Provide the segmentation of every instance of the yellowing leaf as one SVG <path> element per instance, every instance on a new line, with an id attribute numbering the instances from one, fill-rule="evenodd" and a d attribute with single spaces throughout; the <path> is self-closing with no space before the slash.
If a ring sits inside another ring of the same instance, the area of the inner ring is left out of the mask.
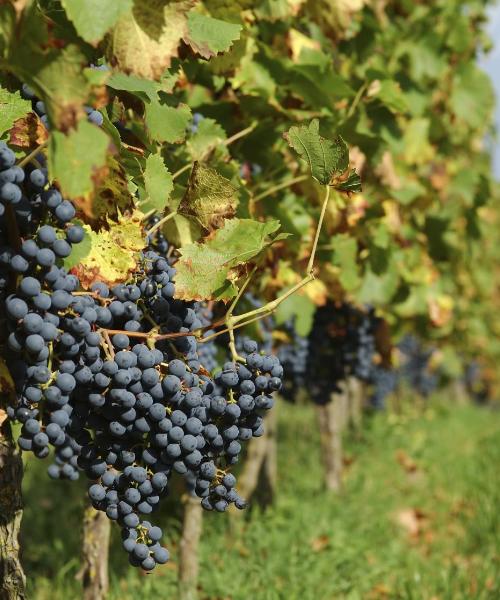
<path id="1" fill-rule="evenodd" d="M 122 215 L 117 222 L 108 221 L 109 228 L 93 231 L 89 225 L 84 225 L 84 229 L 90 241 L 91 247 L 90 251 L 76 267 L 72 270 L 79 278 L 83 288 L 88 289 L 93 282 L 97 280 L 110 284 L 126 281 L 132 272 L 136 269 L 138 262 L 138 254 L 144 247 L 144 235 L 142 223 L 143 213 L 137 210 L 130 215 Z"/>
<path id="2" fill-rule="evenodd" d="M 200 300 L 207 299 L 228 300 L 237 293 L 237 288 L 234 282 L 234 268 L 247 262 L 256 256 L 267 246 L 272 242 L 270 235 L 276 232 L 280 225 L 278 221 L 260 222 L 249 219 L 232 219 L 226 221 L 223 227 L 200 243 L 191 244 L 180 249 L 181 256 L 176 265 L 176 298 L 188 300 Z"/>
<path id="3" fill-rule="evenodd" d="M 188 33 L 187 20 L 187 13 L 192 7 L 194 3 L 190 1 L 166 3 L 162 0 L 134 0 L 132 12 L 124 15 L 119 19 L 112 33 L 108 54 L 111 61 L 116 63 L 121 71 L 134 74 L 145 79 L 159 80 L 166 69 L 170 66 L 172 58 L 177 56 L 180 40 Z"/>
<path id="4" fill-rule="evenodd" d="M 62 0 L 62 4 L 69 18 L 73 23 L 79 35 L 87 42 L 95 45 L 102 39 L 105 34 L 116 22 L 121 15 L 126 12 L 129 13 L 132 7 L 132 0 Z"/>

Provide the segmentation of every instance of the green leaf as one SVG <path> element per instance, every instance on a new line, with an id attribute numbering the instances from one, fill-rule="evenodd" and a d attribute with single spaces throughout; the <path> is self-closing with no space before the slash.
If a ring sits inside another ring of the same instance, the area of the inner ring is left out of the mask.
<path id="1" fill-rule="evenodd" d="M 150 154 L 146 160 L 146 167 L 144 173 L 145 193 L 145 197 L 140 203 L 141 210 L 146 213 L 152 210 L 162 213 L 166 207 L 171 193 L 173 189 L 173 179 L 160 154 Z"/>
<path id="2" fill-rule="evenodd" d="M 167 4 L 164 0 L 133 0 L 133 7 L 132 12 L 124 15 L 120 18 L 113 30 L 107 52 L 110 62 L 116 63 L 120 70 L 147 79 L 159 80 L 166 69 L 170 66 L 172 58 L 177 56 L 180 41 L 188 32 L 187 18 L 186 13 L 192 8 L 192 4 L 189 0 L 178 2 L 171 2 Z"/>
<path id="3" fill-rule="evenodd" d="M 112 74 L 106 84 L 113 89 L 133 93 L 143 93 L 149 101 L 154 101 L 158 99 L 158 91 L 156 82 L 133 75 L 128 75 L 121 72 L 117 72 Z"/>
<path id="4" fill-rule="evenodd" d="M 315 118 L 309 125 L 293 126 L 284 136 L 290 145 L 303 159 L 307 161 L 311 169 L 312 176 L 320 183 L 324 185 L 328 185 L 334 176 L 342 174 L 348 167 L 349 159 L 349 155 L 347 146 L 341 136 L 337 136 L 333 141 L 325 139 L 319 135 L 319 121 Z"/>
<path id="5" fill-rule="evenodd" d="M 294 93 L 300 95 L 308 105 L 314 108 L 318 106 L 324 106 L 334 109 L 334 103 L 339 100 L 349 98 L 355 95 L 353 90 L 339 74 L 335 73 L 331 65 L 326 66 L 315 64 L 302 64 L 300 65 L 295 65 L 291 71 L 290 87 Z"/>
<path id="6" fill-rule="evenodd" d="M 273 241 L 268 237 L 278 230 L 280 225 L 278 221 L 259 222 L 249 219 L 232 219 L 226 221 L 223 227 L 200 243 L 191 244 L 180 249 L 180 258 L 176 264 L 176 297 L 187 300 L 201 300 L 206 299 L 227 300 L 237 294 L 237 288 L 234 282 L 230 280 L 232 269 L 247 262 L 256 256 Z"/>
<path id="7" fill-rule="evenodd" d="M 30 37 L 33 27 L 45 27 L 41 22 L 31 20 L 26 25 L 21 39 L 11 50 L 11 55 L 8 60 L 9 67 L 18 77 L 32 88 L 37 94 L 44 101 L 49 119 L 55 128 L 67 131 L 75 125 L 78 120 L 84 116 L 83 106 L 89 96 L 92 86 L 85 75 L 84 67 L 88 64 L 88 59 L 80 48 L 74 44 L 69 44 L 62 49 L 46 51 L 41 45 L 37 45 L 35 40 L 28 43 L 25 38 Z M 42 45 L 44 40 L 39 40 Z"/>
<path id="8" fill-rule="evenodd" d="M 11 129 L 15 121 L 26 116 L 31 110 L 31 102 L 23 99 L 19 92 L 10 92 L 4 88 L 0 88 L 0 136 L 7 131 Z"/>
<path id="9" fill-rule="evenodd" d="M 399 278 L 396 265 L 392 264 L 385 274 L 379 276 L 369 269 L 365 271 L 361 288 L 357 295 L 358 302 L 379 305 L 387 305 L 391 300 L 396 292 L 399 282 Z"/>
<path id="10" fill-rule="evenodd" d="M 308 296 L 304 294 L 293 294 L 281 303 L 275 313 L 276 323 L 281 325 L 293 319 L 294 331 L 300 336 L 304 337 L 308 335 L 312 328 L 316 306 Z M 284 289 L 283 293 L 287 292 Z"/>
<path id="11" fill-rule="evenodd" d="M 456 117 L 464 122 L 469 126 L 473 128 L 482 128 L 486 126 L 494 104 L 494 96 L 490 77 L 472 63 L 460 65 L 453 79 L 453 86 L 450 101 L 451 110 L 455 113 Z"/>
<path id="12" fill-rule="evenodd" d="M 359 285 L 360 279 L 358 274 L 357 257 L 358 248 L 356 239 L 350 237 L 346 234 L 339 234 L 332 237 L 331 242 L 333 249 L 333 264 L 340 268 L 339 280 L 346 291 L 352 291 Z"/>
<path id="13" fill-rule="evenodd" d="M 405 146 L 404 155 L 406 162 L 411 165 L 418 165 L 423 164 L 432 159 L 434 155 L 434 151 L 429 141 L 430 125 L 430 120 L 426 118 L 415 118 L 408 122 L 405 129 L 403 141 Z"/>
<path id="14" fill-rule="evenodd" d="M 184 40 L 193 50 L 204 58 L 208 59 L 218 53 L 227 51 L 235 40 L 239 39 L 240 33 L 242 25 L 229 23 L 195 12 L 188 13 L 188 32 Z"/>
<path id="15" fill-rule="evenodd" d="M 115 25 L 121 15 L 132 10 L 132 0 L 62 0 L 62 4 L 68 17 L 73 23 L 78 34 L 88 43 L 95 45 L 102 39 L 109 29 Z"/>
<path id="16" fill-rule="evenodd" d="M 215 148 L 220 146 L 227 137 L 224 130 L 214 119 L 208 118 L 204 118 L 199 122 L 197 130 L 187 141 L 187 148 L 193 161 L 199 161 L 207 157 Z"/>
<path id="17" fill-rule="evenodd" d="M 391 195 L 399 202 L 404 205 L 409 205 L 416 199 L 420 196 L 424 195 L 426 191 L 425 187 L 417 181 L 409 180 L 403 180 L 400 189 L 391 189 Z"/>
<path id="18" fill-rule="evenodd" d="M 232 218 L 235 214 L 237 203 L 237 188 L 227 179 L 211 168 L 195 163 L 190 178 L 187 190 L 178 208 L 179 214 L 193 218 L 206 230 L 211 231 L 218 228 L 224 223 L 224 219 Z"/>
<path id="19" fill-rule="evenodd" d="M 50 179 L 56 179 L 60 185 L 62 193 L 70 198 L 89 197 L 93 192 L 95 185 L 93 177 L 99 169 L 105 165 L 109 142 L 108 136 L 98 127 L 86 121 L 81 121 L 76 129 L 67 134 L 55 130 L 50 137 L 48 160 Z"/>
<path id="20" fill-rule="evenodd" d="M 389 79 L 385 79 L 380 82 L 380 87 L 375 96 L 381 102 L 393 113 L 404 113 L 409 109 L 404 95 L 399 85 L 396 81 Z"/>
<path id="21" fill-rule="evenodd" d="M 362 191 L 361 180 L 360 176 L 356 172 L 355 170 L 351 170 L 347 179 L 344 181 L 337 183 L 335 183 L 334 188 L 339 191 L 351 193 L 358 193 Z"/>
<path id="22" fill-rule="evenodd" d="M 180 143 L 185 139 L 187 127 L 191 119 L 191 110 L 186 104 L 181 104 L 177 107 L 173 107 L 161 104 L 156 101 L 146 105 L 145 120 L 151 139 L 161 142 L 174 143 Z"/>

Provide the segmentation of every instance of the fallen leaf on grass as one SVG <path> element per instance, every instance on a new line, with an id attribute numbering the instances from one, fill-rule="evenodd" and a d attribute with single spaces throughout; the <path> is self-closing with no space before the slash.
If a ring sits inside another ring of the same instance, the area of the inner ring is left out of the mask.
<path id="1" fill-rule="evenodd" d="M 311 549 L 315 552 L 320 552 L 325 549 L 329 546 L 330 540 L 329 536 L 325 535 L 321 535 L 310 542 Z"/>
<path id="2" fill-rule="evenodd" d="M 391 588 L 387 585 L 383 583 L 375 585 L 369 593 L 368 598 L 371 600 L 378 600 L 382 598 L 389 598 L 393 597 L 393 593 Z"/>
<path id="3" fill-rule="evenodd" d="M 417 537 L 422 533 L 422 529 L 427 518 L 427 516 L 421 510 L 414 508 L 406 508 L 398 511 L 395 516 L 396 522 L 412 537 Z"/>
<path id="4" fill-rule="evenodd" d="M 350 467 L 355 461 L 355 457 L 352 455 L 343 455 L 342 460 L 343 466 L 346 467 Z"/>
<path id="5" fill-rule="evenodd" d="M 400 449 L 396 451 L 396 459 L 398 463 L 402 466 L 407 473 L 415 473 L 418 469 L 418 465 L 404 450 Z"/>

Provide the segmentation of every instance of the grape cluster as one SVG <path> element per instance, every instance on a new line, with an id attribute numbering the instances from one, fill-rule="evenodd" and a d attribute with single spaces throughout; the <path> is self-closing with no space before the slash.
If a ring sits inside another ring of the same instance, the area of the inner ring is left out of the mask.
<path id="1" fill-rule="evenodd" d="M 400 378 L 407 383 L 409 387 L 424 397 L 428 397 L 436 388 L 438 383 L 438 375 L 431 369 L 430 362 L 434 350 L 424 348 L 418 339 L 410 335 L 406 335 L 397 346 L 403 357 L 400 369 Z"/>
<path id="2" fill-rule="evenodd" d="M 323 404 L 329 401 L 331 394 L 340 392 L 339 383 L 351 375 L 366 381 L 370 379 L 375 351 L 375 331 L 377 322 L 373 311 L 364 312 L 346 303 L 339 305 L 330 302 L 316 310 L 312 329 L 309 336 L 309 350 L 307 358 L 306 374 L 311 399 L 318 404 Z"/>
<path id="3" fill-rule="evenodd" d="M 149 249 L 153 250 L 157 252 L 165 258 L 167 254 L 169 249 L 169 244 L 166 238 L 162 233 L 161 229 L 157 229 L 146 239 Z M 162 219 L 158 214 L 154 214 L 148 221 L 148 227 L 149 229 L 158 223 Z"/>
<path id="4" fill-rule="evenodd" d="M 369 400 L 372 407 L 376 409 L 381 410 L 385 408 L 385 404 L 386 398 L 394 392 L 398 383 L 398 373 L 394 370 L 382 367 L 383 366 L 376 366 L 371 371 L 370 382 L 372 385 L 372 391 Z"/>
<path id="5" fill-rule="evenodd" d="M 345 338 L 343 351 L 346 367 L 350 374 L 363 381 L 369 381 L 373 367 L 373 359 L 376 351 L 375 344 L 375 332 L 377 325 L 377 321 L 373 309 L 370 309 L 366 312 L 362 312 L 355 308 L 348 305 L 348 313 Z"/>
<path id="6" fill-rule="evenodd" d="M 285 375 L 284 380 L 286 383 L 281 392 L 283 396 L 286 400 L 293 401 L 297 390 L 306 386 L 306 372 L 309 350 L 309 338 L 299 335 L 296 331 L 294 325 L 294 320 L 285 323 L 285 330 L 291 341 L 281 345 L 278 350 L 278 356 L 283 367 Z"/>
<path id="7" fill-rule="evenodd" d="M 213 379 L 202 364 L 196 335 L 205 321 L 197 313 L 195 305 L 175 299 L 175 269 L 147 238 L 135 272 L 127 282 L 110 286 L 97 280 L 89 290 L 82 290 L 78 278 L 65 270 L 61 263 L 84 237 L 84 229 L 75 223 L 76 208 L 48 183 L 44 169 L 16 168 L 14 155 L 8 147 L 0 144 L 0 237 L 2 244 L 0 263 L 3 284 L 8 365 L 16 385 L 17 401 L 7 409 L 8 418 L 21 422 L 20 448 L 44 459 L 53 447 L 56 461 L 48 468 L 50 477 L 74 480 L 82 470 L 91 482 L 88 492 L 92 505 L 122 526 L 123 544 L 131 564 L 149 570 L 168 560 L 168 552 L 160 545 L 161 529 L 142 519 L 155 511 L 168 491 L 169 480 L 175 472 L 185 477 L 206 510 L 226 511 L 230 503 L 241 509 L 246 504 L 236 491 L 236 480 L 228 469 L 240 459 L 242 443 L 263 433 L 263 414 L 273 406 L 272 393 L 280 388 L 283 370 L 276 357 L 260 352 L 256 343 L 247 339 L 242 347 L 243 362 L 228 362 Z"/>

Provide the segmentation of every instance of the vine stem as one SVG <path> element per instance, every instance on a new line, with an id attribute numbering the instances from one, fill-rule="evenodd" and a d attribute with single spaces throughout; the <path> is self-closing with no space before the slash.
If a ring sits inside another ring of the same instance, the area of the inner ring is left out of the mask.
<path id="1" fill-rule="evenodd" d="M 281 296 L 263 306 L 239 315 L 233 316 L 232 311 L 236 303 L 234 301 L 226 318 L 226 324 L 231 339 L 231 331 L 238 325 L 242 326 L 251 322 L 254 317 L 262 318 L 271 314 L 278 308 L 280 304 L 315 278 L 313 270 L 318 243 L 319 238 L 330 197 L 330 187 L 326 186 L 325 195 L 322 206 L 307 267 L 307 274 L 296 284 Z M 237 301 L 241 295 L 240 293 L 235 300 Z M 232 356 L 237 359 L 237 353 Z M 243 288 L 249 283 L 246 281 Z"/>
<path id="2" fill-rule="evenodd" d="M 236 133 L 232 136 L 223 141 L 223 145 L 227 147 L 238 140 L 252 132 L 257 126 L 257 122 L 255 122 L 246 128 Z M 192 167 L 192 163 L 188 163 L 182 167 L 172 175 L 172 179 L 174 180 Z M 201 158 L 204 159 L 205 155 Z"/>
<path id="3" fill-rule="evenodd" d="M 17 165 L 17 166 L 22 167 L 26 164 L 30 162 L 40 151 L 48 145 L 48 140 L 44 142 L 36 148 L 21 160 Z"/>
<path id="4" fill-rule="evenodd" d="M 173 211 L 164 217 L 159 221 L 155 224 L 145 233 L 146 237 L 148 237 L 151 235 L 165 223 L 174 217 L 178 214 L 177 211 Z"/>
<path id="5" fill-rule="evenodd" d="M 206 337 L 198 339 L 199 344 L 203 343 L 208 342 L 217 337 L 226 333 L 230 333 L 230 330 L 226 328 L 216 332 Z M 257 317 L 250 318 L 246 321 L 242 323 L 236 324 L 233 325 L 233 330 L 241 328 L 247 325 L 262 319 L 262 316 L 255 316 Z"/>
<path id="6" fill-rule="evenodd" d="M 348 119 L 353 115 L 368 85 L 366 81 L 359 89 L 348 110 L 346 117 Z"/>
<path id="7" fill-rule="evenodd" d="M 257 126 L 257 122 L 255 122 L 251 124 L 251 125 L 244 129 L 236 133 L 232 136 L 227 139 L 223 142 L 223 145 L 228 146 L 230 145 L 239 139 L 246 136 L 247 135 L 253 131 Z"/>
<path id="8" fill-rule="evenodd" d="M 326 185 L 326 192 L 321 211 L 320 216 L 316 230 L 313 246 L 307 267 L 307 272 L 312 273 L 318 242 L 324 219 L 326 213 L 326 209 L 329 201 L 330 193 L 330 187 Z"/>
<path id="9" fill-rule="evenodd" d="M 183 173 L 188 170 L 192 167 L 192 163 L 188 163 L 181 168 L 172 175 L 172 179 L 174 180 L 180 176 Z"/>
<path id="10" fill-rule="evenodd" d="M 257 202 L 283 189 L 300 182 L 305 180 L 309 177 L 306 175 L 300 175 L 292 179 L 273 186 L 267 190 L 259 194 L 253 198 L 253 202 Z"/>

